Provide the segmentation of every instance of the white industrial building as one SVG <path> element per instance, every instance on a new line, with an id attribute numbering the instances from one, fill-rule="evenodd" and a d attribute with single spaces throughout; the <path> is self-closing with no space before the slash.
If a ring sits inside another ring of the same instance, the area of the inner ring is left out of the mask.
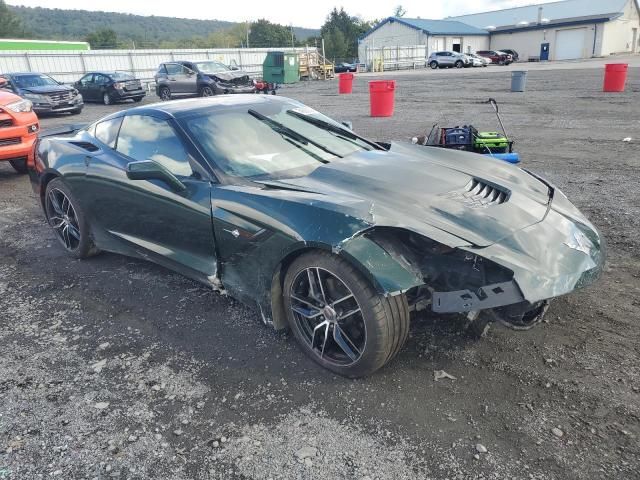
<path id="1" fill-rule="evenodd" d="M 480 50 L 508 48 L 519 52 L 521 60 L 564 60 L 606 56 L 615 54 L 640 52 L 640 9 L 637 0 L 566 0 L 556 2 L 453 17 L 442 20 L 409 19 L 392 17 L 381 22 L 360 39 L 360 59 L 367 58 L 367 50 L 374 48 L 391 50 L 395 47 L 423 46 L 427 57 L 432 51 L 447 50 L 470 52 Z"/>

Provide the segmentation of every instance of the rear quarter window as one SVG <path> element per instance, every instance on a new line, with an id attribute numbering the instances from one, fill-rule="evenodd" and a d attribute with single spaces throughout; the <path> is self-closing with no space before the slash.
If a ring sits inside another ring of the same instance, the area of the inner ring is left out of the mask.
<path id="1" fill-rule="evenodd" d="M 122 123 L 123 117 L 116 118 L 96 123 L 94 136 L 101 142 L 107 145 L 112 148 L 115 148 L 118 132 Z"/>

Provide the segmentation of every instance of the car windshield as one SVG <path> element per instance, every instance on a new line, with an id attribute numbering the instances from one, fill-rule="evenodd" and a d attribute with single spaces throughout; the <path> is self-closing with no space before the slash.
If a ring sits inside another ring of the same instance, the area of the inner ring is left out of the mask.
<path id="1" fill-rule="evenodd" d="M 30 74 L 28 75 L 18 75 L 13 77 L 14 81 L 19 88 L 27 88 L 47 86 L 56 85 L 60 84 L 52 78 L 46 75 L 40 74 Z"/>
<path id="2" fill-rule="evenodd" d="M 195 65 L 200 72 L 207 74 L 224 72 L 229 71 L 229 67 L 219 62 L 213 61 L 208 61 L 204 62 L 196 62 Z"/>
<path id="3" fill-rule="evenodd" d="M 131 80 L 135 80 L 135 78 L 132 74 L 125 72 L 116 72 L 111 75 L 114 80 L 118 81 Z"/>
<path id="4" fill-rule="evenodd" d="M 227 175 L 246 178 L 252 180 L 272 180 L 305 176 L 321 165 L 345 157 L 359 151 L 372 149 L 371 145 L 357 138 L 338 123 L 299 103 L 279 102 L 277 103 L 244 105 L 223 111 L 210 111 L 187 119 L 184 123 L 189 134 L 211 160 Z M 337 127 L 340 131 L 330 131 L 322 126 L 322 122 L 315 124 L 306 121 L 307 116 L 330 124 L 331 130 Z"/>

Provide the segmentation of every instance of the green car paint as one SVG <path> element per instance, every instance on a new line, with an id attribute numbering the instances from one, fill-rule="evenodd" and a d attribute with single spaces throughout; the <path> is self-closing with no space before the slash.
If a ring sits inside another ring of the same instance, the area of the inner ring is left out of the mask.
<path id="1" fill-rule="evenodd" d="M 264 321 L 278 329 L 286 327 L 281 288 L 287 265 L 308 249 L 322 249 L 341 256 L 363 274 L 381 295 L 407 294 L 438 312 L 466 312 L 517 304 L 529 305 L 574 291 L 593 282 L 602 271 L 605 259 L 605 243 L 594 226 L 551 184 L 517 167 L 475 154 L 394 143 L 389 149 L 364 149 L 319 165 L 303 175 L 260 180 L 226 175 L 217 159 L 203 153 L 203 147 L 186 131 L 186 122 L 195 115 L 223 113 L 229 109 L 252 109 L 266 116 L 276 106 L 306 111 L 302 104 L 282 97 L 228 96 L 211 99 L 188 100 L 135 108 L 109 116 L 146 115 L 170 121 L 189 150 L 194 174 L 189 177 L 175 177 L 179 184 L 157 172 L 149 177 L 139 172 L 153 165 L 140 165 L 96 139 L 90 126 L 70 137 L 42 137 L 37 148 L 37 171 L 30 172 L 35 191 L 42 193 L 48 178 L 60 175 L 69 186 L 89 220 L 94 241 L 100 249 L 154 261 L 227 293 L 259 310 Z"/>

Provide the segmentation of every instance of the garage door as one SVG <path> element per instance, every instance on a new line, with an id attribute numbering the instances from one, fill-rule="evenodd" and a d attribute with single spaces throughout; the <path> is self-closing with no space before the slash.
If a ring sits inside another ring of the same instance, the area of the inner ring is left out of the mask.
<path id="1" fill-rule="evenodd" d="M 587 30 L 584 28 L 579 29 L 571 29 L 558 31 L 556 37 L 556 51 L 555 60 L 566 60 L 583 58 L 586 39 L 586 34 Z"/>

